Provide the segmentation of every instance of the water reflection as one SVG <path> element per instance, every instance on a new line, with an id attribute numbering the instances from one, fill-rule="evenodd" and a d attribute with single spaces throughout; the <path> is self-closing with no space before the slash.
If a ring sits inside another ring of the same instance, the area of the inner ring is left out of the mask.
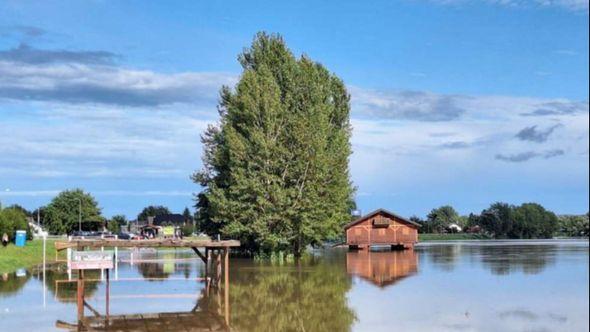
<path id="1" fill-rule="evenodd" d="M 349 331 L 355 319 L 355 313 L 348 307 L 346 295 L 352 285 L 351 279 L 347 274 L 340 254 L 333 256 L 329 253 L 320 257 L 315 257 L 296 263 L 281 265 L 274 264 L 254 263 L 244 260 L 231 261 L 234 267 L 231 276 L 231 290 L 232 326 L 241 331 Z"/>
<path id="2" fill-rule="evenodd" d="M 16 273 L 3 273 L 0 277 L 0 297 L 6 297 L 17 294 L 21 288 L 23 288 L 28 281 L 30 277 L 30 273 L 26 272 L 23 274 L 21 273 L 18 277 Z"/>
<path id="3" fill-rule="evenodd" d="M 110 316 L 106 317 L 106 284 L 99 271 L 86 271 L 85 291 L 88 301 L 98 315 L 87 309 L 84 315 L 93 330 L 139 331 L 145 330 L 284 331 L 388 331 L 395 329 L 409 331 L 473 330 L 484 331 L 558 330 L 565 331 L 588 330 L 588 242 L 549 241 L 499 242 L 467 242 L 422 244 L 413 251 L 389 252 L 349 252 L 345 250 L 316 251 L 314 256 L 297 262 L 280 264 L 246 259 L 231 259 L 227 301 L 224 287 L 209 289 L 202 280 L 206 270 L 202 261 L 189 251 L 164 251 L 144 253 L 121 251 L 118 280 L 112 282 Z M 43 271 L 28 271 L 19 277 L 15 274 L 0 275 L 0 326 L 3 331 L 25 331 L 77 330 L 76 282 L 69 282 L 65 264 L 46 270 L 47 307 L 42 306 Z M 354 276 L 368 282 L 352 282 Z"/>
<path id="4" fill-rule="evenodd" d="M 464 264 L 460 261 L 464 259 L 473 264 L 480 264 L 494 275 L 507 275 L 514 273 L 521 272 L 525 274 L 539 274 L 548 266 L 555 264 L 555 256 L 562 248 L 557 245 L 549 243 L 523 244 L 517 244 L 508 242 L 469 243 L 423 244 L 418 249 L 421 255 L 434 267 L 443 271 L 451 272 L 459 265 Z"/>
<path id="5" fill-rule="evenodd" d="M 111 314 L 111 287 L 110 270 L 101 271 L 93 270 L 77 271 L 76 280 L 55 280 L 56 285 L 63 284 L 75 286 L 75 295 L 73 299 L 76 303 L 77 320 L 74 324 L 60 319 L 56 321 L 55 327 L 72 331 L 172 331 L 176 330 L 193 331 L 229 331 L 229 282 L 227 270 L 222 284 L 222 269 L 217 269 L 213 273 L 197 279 L 205 285 L 201 289 L 197 300 L 190 310 L 177 312 L 169 310 L 164 312 L 151 313 Z M 170 274 L 178 270 L 186 276 L 191 274 L 187 270 L 186 258 L 175 259 L 177 253 L 165 253 L 162 259 L 140 260 L 136 268 L 143 278 L 125 278 L 112 280 L 124 282 L 129 285 L 141 283 L 145 281 L 166 281 Z M 181 298 L 192 297 L 192 294 L 174 292 L 174 287 L 165 287 L 164 293 L 141 292 L 133 294 L 115 294 L 116 299 L 129 299 L 137 301 L 136 306 L 141 307 L 147 301 L 163 301 Z M 86 292 L 86 282 L 94 283 L 98 281 L 103 281 L 105 292 L 103 310 L 101 313 L 101 299 Z M 104 275 L 105 279 L 93 279 L 93 273 Z M 173 277 L 172 283 L 186 280 Z M 124 287 L 126 293 L 134 287 Z M 182 268 L 176 269 L 177 260 Z M 152 289 L 158 287 L 152 284 Z"/>
<path id="6" fill-rule="evenodd" d="M 351 251 L 346 253 L 346 261 L 347 271 L 349 274 L 356 275 L 380 287 L 386 287 L 392 285 L 401 280 L 417 273 L 418 269 L 418 257 L 414 250 L 392 251 L 372 251 L 362 250 L 360 251 Z"/>
<path id="7" fill-rule="evenodd" d="M 190 310 L 178 312 L 167 312 L 136 314 L 126 314 L 116 315 L 102 314 L 85 302 L 84 305 L 95 315 L 89 316 L 84 316 L 78 319 L 77 323 L 71 323 L 61 320 L 55 321 L 55 327 L 63 330 L 76 331 L 135 331 L 139 332 L 146 331 L 222 331 L 230 331 L 228 312 L 223 310 L 225 305 L 222 301 L 221 293 L 219 289 L 213 289 L 203 288 L 199 299 L 194 307 Z M 109 301 L 107 297 L 105 301 Z"/>
<path id="8" fill-rule="evenodd" d="M 516 246 L 509 248 L 495 245 L 493 246 L 485 246 L 477 247 L 471 246 L 466 248 L 466 254 L 471 255 L 477 255 L 481 261 L 482 265 L 489 270 L 495 275 L 507 275 L 521 270 L 524 274 L 540 274 L 546 267 L 555 263 L 555 258 L 554 254 L 557 250 L 556 246 L 536 246 L 524 248 L 523 246 Z"/>

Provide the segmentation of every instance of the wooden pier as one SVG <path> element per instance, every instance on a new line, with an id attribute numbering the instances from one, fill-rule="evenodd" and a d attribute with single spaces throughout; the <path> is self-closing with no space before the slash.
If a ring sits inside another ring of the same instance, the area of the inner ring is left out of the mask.
<path id="1" fill-rule="evenodd" d="M 205 240 L 179 239 L 163 239 L 141 240 L 98 239 L 75 239 L 67 241 L 55 241 L 56 257 L 60 251 L 67 249 L 75 249 L 79 251 L 87 249 L 109 248 L 191 248 L 203 261 L 207 266 L 211 258 L 215 260 L 216 269 L 221 270 L 221 258 L 223 257 L 226 274 L 229 269 L 229 249 L 240 246 L 240 242 L 236 240 L 229 240 L 215 241 L 204 239 Z M 204 253 L 199 250 L 204 248 Z"/>
<path id="2" fill-rule="evenodd" d="M 229 252 L 231 248 L 240 246 L 240 242 L 235 240 L 214 241 L 210 240 L 170 239 L 136 240 L 102 239 L 74 239 L 67 241 L 55 241 L 56 253 L 68 249 L 75 249 L 80 252 L 87 249 L 122 248 L 191 248 L 205 264 L 205 280 L 207 284 L 205 288 L 207 295 L 210 287 L 214 287 L 218 292 L 220 288 L 222 271 L 224 276 L 224 287 L 223 285 L 225 326 L 229 326 Z M 84 270 L 78 270 L 77 287 L 77 295 L 76 299 L 78 311 L 78 324 L 69 326 L 70 328 L 75 326 L 77 330 L 84 330 L 91 326 L 98 327 L 105 323 L 98 317 L 90 321 L 84 314 L 84 308 L 86 307 L 100 318 L 98 312 L 89 306 L 85 299 L 84 285 L 85 281 Z M 106 311 L 105 316 L 107 331 L 110 324 L 121 318 L 125 321 L 130 320 L 128 316 L 111 316 L 109 311 L 110 291 L 109 269 L 106 269 Z M 193 312 L 189 314 L 158 315 L 156 320 L 168 319 L 193 320 L 199 318 L 200 314 Z M 57 326 L 67 328 L 68 324 L 61 322 Z M 147 316 L 139 315 L 137 319 L 144 320 Z M 205 249 L 202 253 L 200 249 Z M 211 264 L 211 270 L 208 269 Z"/>

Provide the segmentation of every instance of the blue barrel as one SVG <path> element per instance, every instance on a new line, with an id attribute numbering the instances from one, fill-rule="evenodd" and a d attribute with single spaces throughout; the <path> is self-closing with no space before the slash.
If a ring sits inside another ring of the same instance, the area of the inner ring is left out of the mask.
<path id="1" fill-rule="evenodd" d="M 25 246 L 26 240 L 26 231 L 22 230 L 17 230 L 16 233 L 15 241 L 15 245 L 21 247 Z"/>

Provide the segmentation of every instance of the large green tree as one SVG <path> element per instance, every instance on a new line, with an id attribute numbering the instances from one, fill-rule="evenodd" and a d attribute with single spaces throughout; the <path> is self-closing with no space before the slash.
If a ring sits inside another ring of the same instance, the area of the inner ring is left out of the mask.
<path id="1" fill-rule="evenodd" d="M 505 203 L 498 202 L 493 204 L 487 209 L 483 210 L 481 214 L 476 221 L 485 231 L 496 238 L 532 239 L 533 238 L 551 238 L 558 229 L 558 217 L 552 212 L 547 210 L 542 206 L 536 203 L 525 203 L 519 206 L 516 206 Z"/>
<path id="2" fill-rule="evenodd" d="M 539 204 L 535 203 L 525 203 L 514 209 L 514 214 L 515 222 L 515 226 L 510 237 L 517 238 L 533 239 L 536 238 L 551 238 L 558 228 L 558 217 L 552 212 L 547 210 Z"/>
<path id="3" fill-rule="evenodd" d="M 258 33 L 251 47 L 238 56 L 244 72 L 235 88 L 222 87 L 219 108 L 221 119 L 219 125 L 209 127 L 202 136 L 204 169 L 192 176 L 204 189 L 198 196 L 199 223 L 204 231 L 240 239 L 247 250 L 254 251 L 287 251 L 299 256 L 308 244 L 316 244 L 340 234 L 342 224 L 349 220 L 353 189 L 349 177 L 348 159 L 351 153 L 350 140 L 351 134 L 349 96 L 343 82 L 324 67 L 305 56 L 296 59 L 280 36 Z"/>
<path id="4" fill-rule="evenodd" d="M 104 219 L 101 215 L 101 211 L 95 198 L 81 189 L 74 189 L 72 190 L 66 190 L 57 195 L 45 209 L 45 214 L 44 225 L 51 234 L 69 234 L 79 229 L 79 214 L 81 211 L 82 230 L 93 230 L 99 228 Z"/>
<path id="5" fill-rule="evenodd" d="M 509 204 L 500 202 L 497 202 L 490 205 L 488 209 L 483 210 L 478 220 L 482 228 L 487 232 L 497 238 L 507 238 L 514 237 L 515 226 L 514 213 L 515 207 Z"/>

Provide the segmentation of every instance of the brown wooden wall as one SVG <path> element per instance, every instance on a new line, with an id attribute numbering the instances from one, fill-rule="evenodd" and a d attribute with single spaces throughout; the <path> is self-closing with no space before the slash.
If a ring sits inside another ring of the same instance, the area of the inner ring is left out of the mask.
<path id="1" fill-rule="evenodd" d="M 379 213 L 368 218 L 352 226 L 346 230 L 347 245 L 358 245 L 360 246 L 373 245 L 415 244 L 418 240 L 418 236 L 417 227 L 402 220 L 383 213 Z M 387 220 L 390 224 L 386 227 L 379 227 L 373 224 L 382 223 Z"/>

